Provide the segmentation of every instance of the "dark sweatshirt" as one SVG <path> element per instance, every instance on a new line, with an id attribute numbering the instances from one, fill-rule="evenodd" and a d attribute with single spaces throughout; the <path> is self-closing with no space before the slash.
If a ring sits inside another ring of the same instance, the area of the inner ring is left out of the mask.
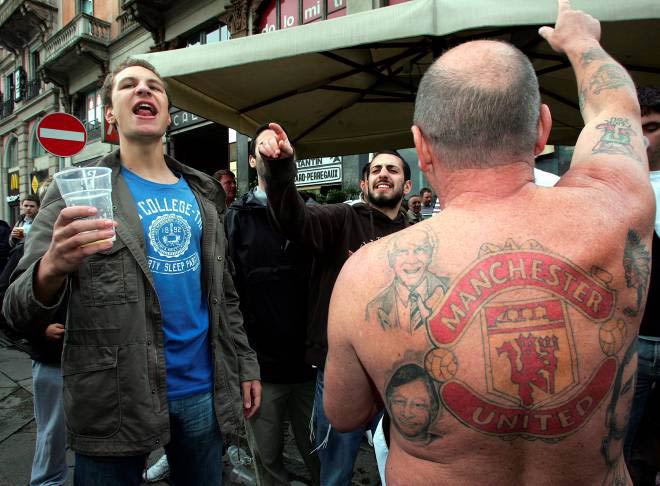
<path id="1" fill-rule="evenodd" d="M 294 159 L 266 161 L 266 178 L 270 214 L 273 224 L 289 239 L 302 245 L 314 254 L 311 272 L 309 306 L 310 315 L 307 336 L 307 362 L 315 366 L 324 367 L 327 350 L 327 324 L 330 299 L 335 282 L 343 265 L 350 255 L 365 244 L 403 229 L 408 226 L 405 214 L 401 211 L 393 221 L 383 213 L 363 203 L 352 205 L 341 203 L 324 205 L 306 206 L 296 189 L 294 182 L 296 171 Z M 369 278 L 368 269 L 365 274 L 365 279 Z"/>
<path id="2" fill-rule="evenodd" d="M 291 242 L 270 226 L 265 200 L 259 200 L 252 190 L 234 202 L 226 213 L 225 222 L 233 271 L 234 282 L 240 298 L 240 306 L 247 335 L 251 346 L 257 354 L 263 381 L 271 383 L 301 383 L 315 379 L 315 370 L 305 362 L 306 334 L 308 314 L 307 305 L 311 257 L 299 246 Z"/>

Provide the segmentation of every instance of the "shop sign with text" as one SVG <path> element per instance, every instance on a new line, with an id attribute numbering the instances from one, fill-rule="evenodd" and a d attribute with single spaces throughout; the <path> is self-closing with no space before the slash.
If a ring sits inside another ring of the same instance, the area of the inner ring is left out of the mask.
<path id="1" fill-rule="evenodd" d="M 337 184 L 342 182 L 342 157 L 325 157 L 321 158 L 304 159 L 296 161 L 297 167 L 297 173 L 295 183 L 297 187 L 302 187 L 314 185 Z"/>

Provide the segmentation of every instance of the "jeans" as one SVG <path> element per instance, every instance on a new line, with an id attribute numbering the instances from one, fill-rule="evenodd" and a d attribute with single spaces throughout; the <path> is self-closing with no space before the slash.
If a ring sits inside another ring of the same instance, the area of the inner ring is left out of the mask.
<path id="1" fill-rule="evenodd" d="M 169 401 L 170 427 L 171 440 L 165 447 L 170 467 L 170 481 L 173 486 L 191 485 L 222 486 L 222 438 L 214 412 L 212 392 Z M 76 465 L 74 480 L 75 486 L 127 486 L 140 485 L 146 461 L 146 455 L 122 457 L 99 457 L 76 454 Z"/>
<path id="2" fill-rule="evenodd" d="M 637 341 L 638 361 L 638 366 L 636 378 L 635 391 L 624 447 L 624 454 L 627 464 L 631 466 L 632 453 L 635 442 L 635 436 L 643 416 L 647 410 L 648 401 L 652 390 L 660 385 L 660 341 L 654 341 L 640 336 Z"/>
<path id="3" fill-rule="evenodd" d="M 63 379 L 60 365 L 32 361 L 34 413 L 37 431 L 35 449 L 31 473 L 30 486 L 59 486 L 65 483 L 67 475 L 66 448 L 66 432 L 63 405 Z"/>
<path id="4" fill-rule="evenodd" d="M 314 413 L 316 440 L 316 446 L 321 464 L 320 480 L 322 486 L 346 486 L 351 484 L 354 464 L 364 435 L 367 428 L 363 427 L 351 432 L 341 433 L 332 429 L 328 420 L 324 413 L 323 404 L 324 376 L 323 370 L 318 369 L 314 407 Z"/>

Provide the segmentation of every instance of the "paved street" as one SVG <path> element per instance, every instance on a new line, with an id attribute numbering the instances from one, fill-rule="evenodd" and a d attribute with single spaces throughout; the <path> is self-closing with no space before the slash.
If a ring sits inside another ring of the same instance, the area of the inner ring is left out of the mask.
<path id="1" fill-rule="evenodd" d="M 0 470 L 0 486 L 20 486 L 28 484 L 36 434 L 33 412 L 31 368 L 31 360 L 26 354 L 16 349 L 0 330 L 0 456 L 2 463 Z M 357 486 L 376 486 L 380 484 L 372 449 L 364 442 L 355 469 L 353 484 Z M 309 484 L 309 476 L 290 435 L 286 437 L 285 458 L 287 466 L 297 484 Z M 225 455 L 225 484 L 229 486 L 244 484 L 257 484 L 253 481 L 239 482 L 232 473 L 232 467 Z M 66 485 L 73 485 L 73 454 L 69 451 L 70 472 Z M 156 462 L 162 451 L 155 451 L 150 458 L 150 463 Z M 156 486 L 166 486 L 168 482 L 158 482 Z M 240 441 L 245 448 L 245 440 Z M 250 471 L 252 479 L 254 473 Z"/>

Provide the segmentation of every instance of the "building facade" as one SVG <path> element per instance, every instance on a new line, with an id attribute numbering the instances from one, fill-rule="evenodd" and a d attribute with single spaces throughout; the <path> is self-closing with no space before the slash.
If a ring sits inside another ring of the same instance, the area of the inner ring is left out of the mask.
<path id="1" fill-rule="evenodd" d="M 12 223 L 19 217 L 19 199 L 37 190 L 43 179 L 67 166 L 91 163 L 116 148 L 105 140 L 102 99 L 100 89 L 103 79 L 112 68 L 132 55 L 154 51 L 185 48 L 202 44 L 218 43 L 218 49 L 228 39 L 284 29 L 399 3 L 406 0 L 118 0 L 0 0 L 0 181 L 0 218 Z M 211 174 L 221 168 L 230 168 L 237 172 L 240 190 L 245 192 L 250 184 L 250 171 L 247 160 L 248 135 L 237 134 L 230 129 L 174 107 L 171 112 L 172 122 L 164 141 L 168 153 L 185 163 Z M 361 168 L 368 158 L 368 154 L 327 158 L 303 160 L 298 183 L 301 189 L 326 191 L 331 188 L 356 188 Z M 83 121 L 88 133 L 88 142 L 80 153 L 72 157 L 62 158 L 46 153 L 37 141 L 36 127 L 42 117 L 56 110 L 71 113 Z M 422 174 L 417 172 L 415 160 L 410 160 L 416 186 L 426 185 Z"/>

